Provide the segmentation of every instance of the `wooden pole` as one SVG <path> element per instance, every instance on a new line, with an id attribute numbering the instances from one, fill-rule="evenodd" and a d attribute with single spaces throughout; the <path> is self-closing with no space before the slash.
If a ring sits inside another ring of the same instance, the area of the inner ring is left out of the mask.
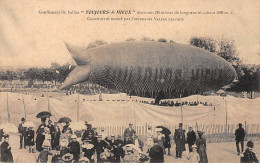
<path id="1" fill-rule="evenodd" d="M 182 97 L 180 93 L 180 98 L 181 110 L 181 122 L 183 125 L 183 113 L 182 102 L 181 97 Z"/>
<path id="2" fill-rule="evenodd" d="M 79 120 L 79 94 L 78 92 L 77 101 L 77 123 Z"/>
<path id="3" fill-rule="evenodd" d="M 226 131 L 227 129 L 228 121 L 227 108 L 226 99 L 224 97 L 225 105 L 226 117 Z"/>
<path id="4" fill-rule="evenodd" d="M 8 96 L 8 91 L 7 94 L 7 107 L 8 119 L 8 123 L 10 123 L 10 114 L 9 109 Z"/>
<path id="5" fill-rule="evenodd" d="M 22 96 L 24 109 L 25 119 L 26 119 L 27 112 L 26 111 L 25 103 L 23 95 Z"/>
<path id="6" fill-rule="evenodd" d="M 215 92 L 214 94 L 214 111 L 215 109 Z"/>
<path id="7" fill-rule="evenodd" d="M 47 90 L 47 94 L 48 104 L 48 112 L 51 112 L 50 109 L 49 96 L 49 94 Z"/>

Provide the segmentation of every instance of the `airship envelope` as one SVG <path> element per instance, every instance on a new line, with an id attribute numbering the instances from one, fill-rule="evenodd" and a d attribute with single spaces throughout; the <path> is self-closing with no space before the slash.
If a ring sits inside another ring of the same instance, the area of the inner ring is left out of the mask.
<path id="1" fill-rule="evenodd" d="M 174 43 L 152 42 L 123 42 L 104 45 L 89 49 L 77 47 L 66 43 L 67 48 L 78 66 L 71 72 L 62 85 L 62 89 L 81 82 L 88 81 L 99 84 L 107 88 L 115 89 L 121 92 L 142 96 L 156 98 L 160 93 L 163 94 L 164 98 L 170 98 L 178 96 L 180 93 L 186 96 L 212 90 L 217 90 L 226 85 L 231 83 L 236 77 L 236 73 L 232 65 L 217 55 L 200 48 L 182 44 Z"/>

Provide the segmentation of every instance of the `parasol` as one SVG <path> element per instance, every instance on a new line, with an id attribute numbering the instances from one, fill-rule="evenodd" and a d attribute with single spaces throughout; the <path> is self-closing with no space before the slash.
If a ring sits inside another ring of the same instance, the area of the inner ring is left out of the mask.
<path id="1" fill-rule="evenodd" d="M 37 126 L 33 123 L 34 122 L 28 121 L 24 123 L 23 126 L 24 127 L 28 127 L 26 128 L 33 127 L 33 128 Z"/>
<path id="2" fill-rule="evenodd" d="M 50 112 L 44 111 L 39 113 L 38 113 L 36 117 L 39 118 L 50 118 L 48 117 L 52 116 Z"/>
<path id="3" fill-rule="evenodd" d="M 73 121 L 68 117 L 62 117 L 64 118 L 60 118 L 58 122 L 59 123 L 64 123 L 62 122 L 67 123 Z"/>
<path id="4" fill-rule="evenodd" d="M 78 129 L 78 131 L 86 129 L 85 122 L 72 122 L 70 123 L 70 127 L 73 131 L 77 131 Z"/>
<path id="5" fill-rule="evenodd" d="M 5 134 L 12 133 L 17 133 L 18 131 L 17 127 L 13 124 L 11 123 L 4 123 L 0 125 L 0 129 L 3 129 L 3 131 Z"/>
<path id="6" fill-rule="evenodd" d="M 171 131 L 167 128 L 163 126 L 158 126 L 155 128 L 162 128 L 162 134 L 169 135 L 171 134 Z"/>

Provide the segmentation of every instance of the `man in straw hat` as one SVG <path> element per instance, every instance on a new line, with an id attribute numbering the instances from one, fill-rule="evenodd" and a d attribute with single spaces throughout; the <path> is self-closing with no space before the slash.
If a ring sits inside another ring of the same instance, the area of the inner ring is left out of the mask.
<path id="1" fill-rule="evenodd" d="M 164 155 L 163 148 L 159 145 L 158 144 L 159 140 L 158 142 L 158 138 L 154 138 L 153 140 L 154 144 L 150 149 L 149 151 L 150 163 L 163 163 L 164 161 Z"/>
<path id="2" fill-rule="evenodd" d="M 176 159 L 178 158 L 182 158 L 182 152 L 185 151 L 185 130 L 182 129 L 183 125 L 182 123 L 179 123 L 179 129 L 175 129 L 174 138 L 176 146 Z"/>
<path id="3" fill-rule="evenodd" d="M 80 145 L 78 141 L 77 142 L 77 137 L 76 135 L 72 135 L 71 137 L 71 141 L 68 145 L 69 149 L 70 149 L 70 153 L 73 154 L 73 159 L 75 163 L 78 163 L 80 156 Z"/>
<path id="4" fill-rule="evenodd" d="M 26 132 L 26 128 L 24 127 L 23 126 L 25 122 L 25 118 L 21 118 L 21 122 L 18 127 L 18 132 L 20 135 L 20 148 L 21 150 L 24 144 L 24 150 L 26 147 L 26 143 L 25 138 Z"/>
<path id="5" fill-rule="evenodd" d="M 109 145 L 103 140 L 102 139 L 102 135 L 100 134 L 98 135 L 97 136 L 97 141 L 95 142 L 95 146 L 97 157 L 97 163 L 101 163 L 103 162 L 101 158 L 100 159 L 100 154 L 104 152 L 104 149 Z"/>
<path id="6" fill-rule="evenodd" d="M 92 143 L 91 139 L 87 138 L 84 140 L 83 141 L 82 150 L 84 153 L 84 157 L 87 157 L 90 161 L 90 163 L 94 163 L 94 156 L 93 156 L 95 152 L 95 148 L 93 144 Z"/>
<path id="7" fill-rule="evenodd" d="M 68 147 L 69 141 L 67 139 L 64 139 L 60 140 L 60 155 L 61 157 L 67 153 L 71 152 L 70 151 Z"/>
<path id="8" fill-rule="evenodd" d="M 254 147 L 254 143 L 252 141 L 248 141 L 247 144 L 247 148 L 243 154 L 241 156 L 241 163 L 259 163 L 258 158 L 257 160 L 256 154 L 252 151 Z"/>

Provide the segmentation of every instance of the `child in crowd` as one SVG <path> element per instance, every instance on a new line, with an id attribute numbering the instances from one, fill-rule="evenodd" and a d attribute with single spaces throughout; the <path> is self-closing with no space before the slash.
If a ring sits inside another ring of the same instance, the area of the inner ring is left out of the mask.
<path id="1" fill-rule="evenodd" d="M 48 161 L 48 155 L 52 155 L 52 152 L 50 152 L 51 147 L 49 143 L 47 143 L 49 142 L 45 140 L 43 143 L 42 148 L 43 146 L 43 149 L 38 156 L 37 160 L 35 161 L 38 163 L 47 163 Z"/>
<path id="2" fill-rule="evenodd" d="M 33 127 L 29 127 L 27 131 L 26 132 L 26 142 L 28 147 L 29 145 L 29 153 L 35 153 L 33 147 L 35 145 L 34 138 L 35 133 L 33 129 Z"/>
<path id="3" fill-rule="evenodd" d="M 199 163 L 200 159 L 200 157 L 198 153 L 197 152 L 197 146 L 196 145 L 192 145 L 191 149 L 192 147 L 192 151 L 189 153 L 188 160 L 190 160 L 191 163 Z"/>

